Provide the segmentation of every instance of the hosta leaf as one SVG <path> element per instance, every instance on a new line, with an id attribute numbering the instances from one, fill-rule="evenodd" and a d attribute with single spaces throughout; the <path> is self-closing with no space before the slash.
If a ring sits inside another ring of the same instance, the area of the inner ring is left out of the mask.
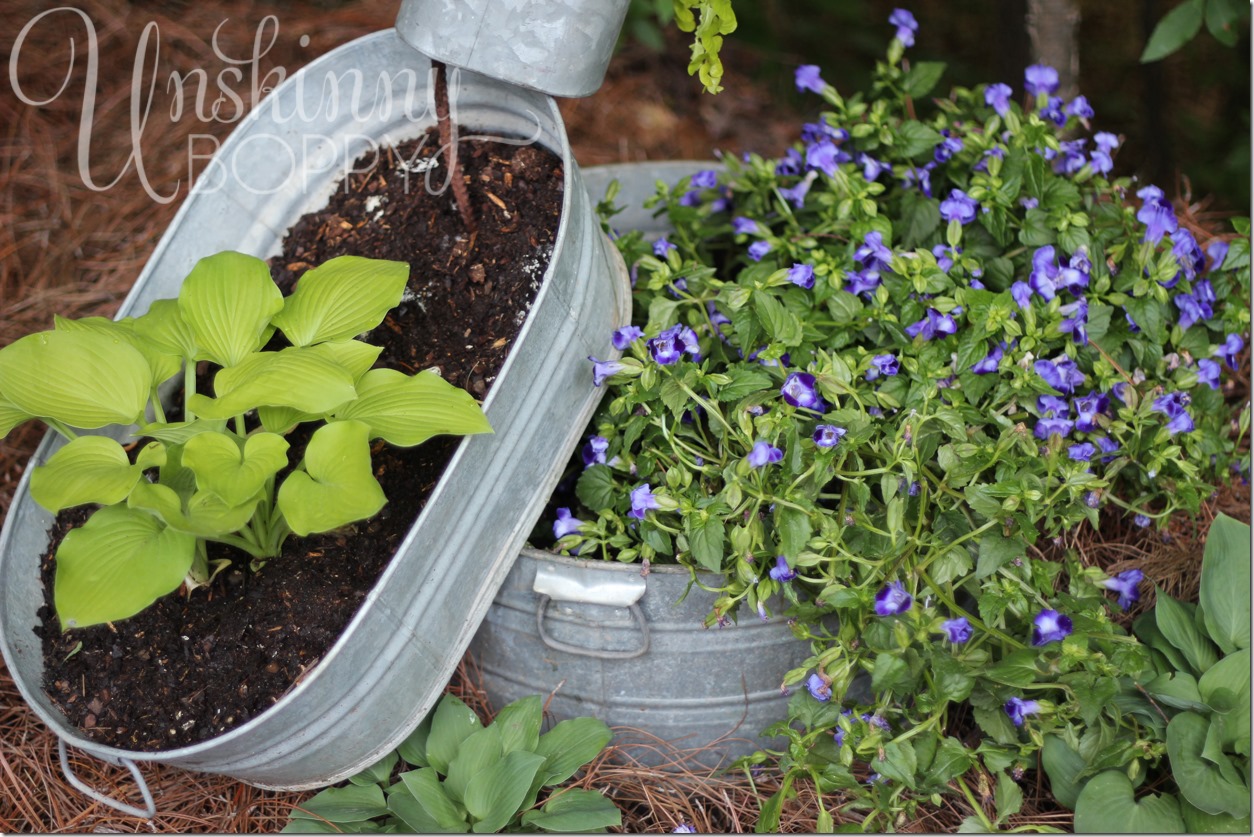
<path id="1" fill-rule="evenodd" d="M 262 406 L 257 408 L 257 415 L 264 429 L 268 432 L 282 435 L 286 434 L 299 424 L 324 419 L 324 415 L 309 413 L 289 407 Z"/>
<path id="2" fill-rule="evenodd" d="M 286 300 L 281 311 L 273 319 L 273 324 L 282 330 L 293 345 L 304 346 L 319 342 L 349 339 L 372 329 L 380 323 L 389 310 L 399 304 L 409 275 L 409 265 L 404 262 L 371 259 L 355 256 L 339 256 L 301 275 L 294 292 Z"/>
<path id="3" fill-rule="evenodd" d="M 542 699 L 538 694 L 516 700 L 497 713 L 492 725 L 500 730 L 502 749 L 505 753 L 518 749 L 534 751 L 538 745 L 543 716 Z"/>
<path id="4" fill-rule="evenodd" d="M 289 348 L 276 352 L 259 352 L 249 355 L 236 365 L 219 371 L 214 380 L 215 400 L 198 393 L 188 400 L 191 408 L 199 416 L 222 419 L 230 418 L 260 406 L 282 406 L 308 413 L 325 414 L 353 399 L 357 395 L 350 373 L 324 353 L 311 348 Z"/>
<path id="5" fill-rule="evenodd" d="M 1197 626 L 1193 612 L 1194 606 L 1180 603 L 1164 592 L 1156 590 L 1155 618 L 1157 626 L 1165 638 L 1182 653 L 1195 673 L 1202 674 L 1218 661 L 1218 654 L 1213 644 Z"/>
<path id="6" fill-rule="evenodd" d="M 130 425 L 142 417 L 150 392 L 152 372 L 143 355 L 125 340 L 93 331 L 46 331 L 23 337 L 0 350 L 0 391 L 15 408 L 33 416 L 53 419 L 71 427 L 93 429 L 112 424 Z"/>
<path id="7" fill-rule="evenodd" d="M 399 758 L 395 751 L 391 751 L 374 764 L 354 776 L 350 777 L 349 781 L 355 785 L 368 785 L 385 783 L 389 781 L 393 769 L 396 765 Z"/>
<path id="8" fill-rule="evenodd" d="M 395 369 L 372 369 L 363 376 L 357 385 L 357 398 L 335 414 L 337 418 L 358 420 L 369 425 L 372 438 L 382 438 L 392 444 L 403 447 L 415 446 L 437 434 L 464 435 L 493 432 L 484 413 L 469 393 L 449 383 L 430 370 L 410 377 Z"/>
<path id="9" fill-rule="evenodd" d="M 408 787 L 404 787 L 388 795 L 387 806 L 392 813 L 399 817 L 410 833 L 419 834 L 442 833 L 464 833 L 469 829 L 463 818 L 459 824 L 450 823 L 446 826 L 434 818 Z"/>
<path id="10" fill-rule="evenodd" d="M 4 437 L 15 428 L 34 417 L 32 415 L 17 407 L 6 399 L 0 396 L 0 438 Z"/>
<path id="11" fill-rule="evenodd" d="M 477 715 L 458 698 L 450 694 L 443 697 L 432 718 L 430 735 L 427 740 L 426 756 L 432 767 L 442 774 L 447 774 L 450 762 L 455 758 L 462 742 L 470 735 L 483 727 Z"/>
<path id="12" fill-rule="evenodd" d="M 545 786 L 561 783 L 573 776 L 576 771 L 596 757 L 610 741 L 613 734 L 605 723 L 596 718 L 582 717 L 559 722 L 554 728 L 540 737 L 536 752 L 546 757 L 543 772 Z"/>
<path id="13" fill-rule="evenodd" d="M 426 767 L 400 774 L 400 778 L 409 794 L 420 807 L 427 820 L 435 823 L 436 827 L 429 830 L 439 833 L 465 833 L 470 829 L 464 815 L 457 805 L 446 794 L 434 767 Z M 428 828 L 418 828 L 419 833 L 426 832 Z M 393 794 L 393 799 L 398 798 L 399 794 Z"/>
<path id="14" fill-rule="evenodd" d="M 198 419 L 188 422 L 152 423 L 143 425 L 142 430 L 143 436 L 152 438 L 170 445 L 182 445 L 194 436 L 204 432 L 219 433 L 226 428 L 226 419 Z"/>
<path id="15" fill-rule="evenodd" d="M 1180 799 L 1180 806 L 1187 832 L 1193 834 L 1211 834 L 1220 833 L 1251 834 L 1251 817 L 1236 818 L 1226 814 L 1207 814 L 1189 803 L 1187 799 Z"/>
<path id="16" fill-rule="evenodd" d="M 175 530 L 199 537 L 213 538 L 240 531 L 250 520 L 261 497 L 255 495 L 242 505 L 229 505 L 217 494 L 202 491 L 193 493 L 185 504 L 182 497 L 168 485 L 141 482 L 132 489 L 127 501 L 129 508 L 150 513 Z"/>
<path id="17" fill-rule="evenodd" d="M 176 299 L 164 299 L 153 301 L 147 312 L 134 321 L 134 328 L 137 334 L 148 342 L 170 354 L 187 359 L 195 358 L 197 351 L 194 333 L 191 328 L 183 319 Z"/>
<path id="18" fill-rule="evenodd" d="M 82 627 L 128 618 L 179 587 L 191 566 L 195 547 L 195 538 L 167 527 L 149 514 L 120 506 L 107 506 L 94 513 L 84 525 L 67 533 L 56 553 L 54 592 L 55 607 L 63 628 Z"/>
<path id="19" fill-rule="evenodd" d="M 320 819 L 335 823 L 352 823 L 361 822 L 389 814 L 382 789 L 376 784 L 362 786 L 356 785 L 326 789 L 291 810 L 292 819 Z"/>
<path id="20" fill-rule="evenodd" d="M 1198 681 L 1198 690 L 1203 701 L 1216 711 L 1211 720 L 1212 729 L 1218 736 L 1219 744 L 1248 756 L 1251 736 L 1251 672 L 1249 655 L 1243 651 L 1229 655 L 1208 670 Z"/>
<path id="21" fill-rule="evenodd" d="M 1238 818 L 1249 817 L 1251 812 L 1250 789 L 1243 783 L 1232 781 L 1223 774 L 1235 775 L 1235 769 L 1225 770 L 1203 757 L 1210 724 L 1206 718 L 1191 712 L 1184 712 L 1172 718 L 1168 725 L 1166 740 L 1172 775 L 1184 797 L 1203 812 L 1214 814 L 1225 813 Z"/>
<path id="22" fill-rule="evenodd" d="M 1139 801 L 1135 800 L 1132 785 L 1126 775 L 1119 771 L 1110 770 L 1099 774 L 1088 781 L 1076 800 L 1074 825 L 1076 833 L 1179 833 L 1184 831 L 1184 824 L 1176 798 L 1169 795 L 1150 795 Z"/>
<path id="23" fill-rule="evenodd" d="M 234 434 L 216 433 L 202 433 L 190 439 L 185 445 L 182 457 L 183 465 L 194 472 L 199 489 L 217 494 L 230 506 L 240 506 L 255 496 L 275 474 L 288 464 L 287 452 L 289 445 L 280 435 L 262 432 L 248 435 L 241 450 L 240 441 Z"/>
<path id="24" fill-rule="evenodd" d="M 455 801 L 464 802 L 467 787 L 473 779 L 490 769 L 502 759 L 503 753 L 500 730 L 494 724 L 475 731 L 461 742 L 456 757 L 450 762 L 444 784 L 445 792 Z"/>
<path id="25" fill-rule="evenodd" d="M 111 438 L 99 436 L 83 436 L 70 441 L 51 456 L 45 464 L 36 468 L 31 475 L 30 489 L 32 497 L 47 510 L 55 514 L 66 508 L 89 503 L 109 505 L 123 501 L 141 477 L 143 465 L 133 465 L 121 444 Z M 147 458 L 153 465 L 162 463 Z M 160 448 L 159 443 L 152 443 L 151 447 Z"/>
<path id="26" fill-rule="evenodd" d="M 319 354 L 341 366 L 349 373 L 355 383 L 375 364 L 383 348 L 356 340 L 344 340 L 331 342 L 320 343 L 310 348 L 315 354 Z"/>
<path id="27" fill-rule="evenodd" d="M 387 502 L 383 490 L 373 475 L 367 425 L 354 421 L 337 421 L 316 430 L 305 451 L 304 468 L 288 475 L 278 492 L 278 505 L 292 531 L 302 537 L 314 532 L 324 532 L 373 516 Z"/>
<path id="28" fill-rule="evenodd" d="M 523 815 L 522 824 L 527 829 L 542 829 L 546 831 L 566 833 L 601 831 L 607 828 L 621 826 L 622 813 L 612 801 L 597 791 L 575 788 L 569 788 L 554 794 L 541 809 L 528 811 Z"/>
<path id="29" fill-rule="evenodd" d="M 426 754 L 428 738 L 430 734 L 432 713 L 428 713 L 422 722 L 398 747 L 398 752 L 401 758 L 408 764 L 415 767 L 425 767 L 429 766 Z"/>
<path id="30" fill-rule="evenodd" d="M 478 833 L 494 833 L 506 826 L 518 813 L 536 775 L 545 763 L 545 757 L 536 753 L 516 749 L 484 771 L 478 773 L 469 782 L 465 791 L 465 805 L 469 813 L 478 821 L 473 824 L 473 832 Z"/>
<path id="31" fill-rule="evenodd" d="M 211 361 L 223 367 L 235 366 L 262 347 L 272 318 L 283 308 L 283 296 L 272 280 L 268 266 L 260 259 L 233 251 L 225 251 L 200 259 L 184 281 L 178 298 L 179 310 L 183 321 L 192 330 L 197 348 L 196 359 Z"/>
<path id="32" fill-rule="evenodd" d="M 1251 583 L 1251 527 L 1221 513 L 1217 515 L 1208 532 L 1202 564 L 1199 599 L 1207 631 L 1223 653 L 1230 654 L 1235 650 L 1249 648 L 1251 636 L 1251 612 L 1249 594 Z"/>

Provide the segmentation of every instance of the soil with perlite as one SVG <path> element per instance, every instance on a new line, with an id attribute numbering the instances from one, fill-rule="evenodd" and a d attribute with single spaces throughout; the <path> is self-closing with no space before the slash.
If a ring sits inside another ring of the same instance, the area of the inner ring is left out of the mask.
<path id="1" fill-rule="evenodd" d="M 105 744 L 143 752 L 192 745 L 235 728 L 269 708 L 321 660 L 345 628 L 403 540 L 460 441 L 440 436 L 416 448 L 400 449 L 377 442 L 373 448 L 375 472 L 389 501 L 375 517 L 339 531 L 286 541 L 282 554 L 252 574 L 245 554 L 211 544 L 211 560 L 226 556 L 235 562 L 206 588 L 171 594 L 129 620 L 62 633 L 52 607 L 53 553 L 67 529 L 84 521 L 91 510 L 71 509 L 58 517 L 42 567 L 46 602 L 41 611 L 46 691 L 86 736 Z M 494 142 L 463 142 L 459 149 L 478 229 L 468 233 L 449 190 L 433 195 L 424 184 L 439 142 L 432 133 L 360 160 L 323 209 L 303 217 L 286 235 L 282 253 L 269 262 L 276 281 L 288 292 L 303 271 L 340 254 L 408 261 L 412 269 L 404 299 L 366 340 L 385 347 L 377 363 L 412 374 L 431 367 L 481 400 L 487 394 L 521 327 L 547 269 L 560 218 L 563 176 L 561 159 L 538 147 Z M 430 178 L 437 190 L 446 177 L 441 154 Z M 293 460 L 308 438 L 292 433 Z"/>

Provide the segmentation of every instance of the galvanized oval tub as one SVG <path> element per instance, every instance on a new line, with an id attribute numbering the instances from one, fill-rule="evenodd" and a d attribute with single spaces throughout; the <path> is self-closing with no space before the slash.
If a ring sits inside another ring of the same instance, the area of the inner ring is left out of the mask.
<path id="1" fill-rule="evenodd" d="M 653 565 L 645 577 L 639 565 L 575 559 L 524 548 L 471 645 L 486 691 L 498 707 L 525 695 L 554 693 L 549 708 L 558 719 L 594 715 L 614 726 L 635 728 L 686 751 L 685 766 L 716 767 L 771 742 L 759 732 L 786 716 L 787 700 L 780 688 L 784 675 L 811 655 L 808 643 L 796 639 L 783 617 L 760 621 L 756 613 L 740 612 L 738 624 L 707 629 L 703 623 L 717 597 L 693 584 L 687 568 Z M 613 179 L 621 186 L 615 202 L 625 210 L 611 219 L 615 228 L 661 235 L 669 226 L 641 206 L 660 180 L 670 184 L 701 169 L 717 168 L 717 161 L 674 161 L 590 167 L 583 172 L 593 200 L 599 199 Z M 673 755 L 646 737 L 625 732 L 614 741 L 629 757 L 647 765 L 664 765 Z M 703 583 L 714 588 L 723 582 L 719 576 L 702 572 Z M 780 599 L 770 604 L 776 614 L 787 605 Z"/>
<path id="2" fill-rule="evenodd" d="M 461 125 L 490 136 L 534 137 L 564 160 L 565 180 L 562 220 L 547 273 L 523 329 L 484 404 L 495 435 L 465 438 L 397 555 L 326 658 L 268 711 L 224 735 L 196 745 L 158 752 L 136 752 L 96 744 L 69 725 L 41 690 L 42 652 L 33 630 L 43 598 L 38 572 L 51 518 L 28 494 L 29 466 L 18 489 L 0 537 L 0 648 L 24 698 L 66 743 L 114 763 L 153 761 L 231 776 L 268 789 L 306 789 L 338 781 L 367 767 L 402 741 L 436 702 L 541 510 L 602 391 L 593 387 L 587 355 L 605 350 L 607 333 L 630 319 L 629 285 L 621 259 L 602 233 L 569 148 L 557 107 L 546 97 L 464 72 L 460 85 L 450 85 Z M 194 186 L 118 314 L 142 314 L 154 300 L 176 296 L 181 280 L 199 258 L 229 248 L 264 257 L 277 253 L 284 233 L 303 213 L 323 207 L 336 179 L 364 150 L 418 135 L 434 122 L 426 109 L 429 62 L 389 30 L 355 40 L 317 60 L 287 80 L 241 122 L 214 159 L 213 168 Z M 57 444 L 46 437 L 31 463 L 45 461 Z"/>

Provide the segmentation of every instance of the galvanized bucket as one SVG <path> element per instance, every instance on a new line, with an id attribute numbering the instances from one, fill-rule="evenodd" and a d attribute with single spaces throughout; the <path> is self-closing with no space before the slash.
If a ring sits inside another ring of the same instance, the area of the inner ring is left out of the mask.
<path id="1" fill-rule="evenodd" d="M 42 653 L 33 629 L 43 597 L 38 572 L 51 518 L 28 494 L 28 466 L 0 536 L 0 648 L 23 697 L 66 744 L 137 772 L 134 762 L 153 761 L 230 776 L 269 789 L 305 789 L 340 781 L 371 764 L 401 742 L 436 702 L 559 477 L 602 391 L 593 387 L 587 354 L 606 352 L 606 334 L 630 319 L 629 283 L 621 259 L 602 234 L 569 148 L 558 109 L 550 98 L 465 72 L 453 92 L 459 122 L 485 134 L 534 138 L 564 159 L 564 211 L 548 270 L 523 329 L 484 404 L 495 434 L 464 439 L 425 508 L 364 605 L 322 662 L 268 711 L 224 735 L 196 745 L 158 752 L 130 751 L 96 744 L 68 724 L 41 689 Z M 199 258 L 228 247 L 265 258 L 277 252 L 284 231 L 304 213 L 323 206 L 335 180 L 361 152 L 378 143 L 416 136 L 433 122 L 425 109 L 429 63 L 389 29 L 351 42 L 298 71 L 243 120 L 214 159 L 220 177 L 208 174 L 193 188 L 123 305 L 119 315 L 143 313 L 154 300 L 178 295 L 178 284 Z M 330 109 L 326 92 L 341 87 L 357 98 Z M 38 447 L 31 465 L 45 461 L 57 444 L 50 436 Z M 152 815 L 147 789 L 145 809 L 107 800 L 130 813 Z M 299 165 L 285 166 L 289 153 L 302 157 Z"/>
<path id="2" fill-rule="evenodd" d="M 581 97 L 593 94 L 601 85 L 631 0 L 528 0 L 502 3 L 498 0 L 403 0 L 396 22 L 396 30 L 405 41 L 432 59 L 555 96 Z"/>
<path id="3" fill-rule="evenodd" d="M 637 729 L 689 752 L 684 761 L 714 768 L 771 742 L 758 733 L 786 715 L 787 700 L 780 688 L 784 675 L 810 656 L 809 644 L 796 639 L 782 617 L 761 622 L 755 613 L 741 613 L 738 624 L 706 630 L 704 623 L 716 596 L 691 583 L 686 568 L 653 565 L 646 577 L 639 566 L 569 558 L 525 548 L 506 580 L 471 646 L 486 691 L 498 707 L 525 695 L 554 693 L 549 708 L 558 719 L 592 714 L 613 725 Z M 639 230 L 651 236 L 667 232 L 667 223 L 641 206 L 659 180 L 671 184 L 702 169 L 718 168 L 716 160 L 621 164 L 586 168 L 584 175 L 592 200 L 599 200 L 613 179 L 621 185 L 615 203 L 625 209 L 611 220 L 619 230 Z M 646 737 L 625 733 L 614 742 L 628 757 L 647 765 L 663 765 L 670 756 Z M 721 585 L 719 576 L 702 573 L 706 586 Z M 780 599 L 769 604 L 779 614 L 786 604 Z"/>

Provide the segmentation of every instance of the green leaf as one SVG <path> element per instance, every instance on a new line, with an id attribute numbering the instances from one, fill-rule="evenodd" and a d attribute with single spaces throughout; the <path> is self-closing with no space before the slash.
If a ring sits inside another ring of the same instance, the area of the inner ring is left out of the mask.
<path id="1" fill-rule="evenodd" d="M 436 827 L 419 828 L 413 824 L 420 833 L 429 830 L 439 833 L 465 833 L 469 831 L 469 826 L 463 813 L 445 792 L 439 778 L 436 768 L 428 767 L 402 773 L 399 777 L 408 793 L 417 804 L 428 822 L 434 822 Z M 408 804 L 400 803 L 407 815 L 417 819 L 421 816 Z M 394 792 L 393 799 L 401 794 Z"/>
<path id="2" fill-rule="evenodd" d="M 234 434 L 218 433 L 201 433 L 188 440 L 183 450 L 182 464 L 194 472 L 199 489 L 217 494 L 230 506 L 241 506 L 259 493 L 270 479 L 288 464 L 287 452 L 289 447 L 287 441 L 277 434 L 261 432 L 248 436 L 241 447 L 239 439 Z"/>
<path id="3" fill-rule="evenodd" d="M 947 736 L 940 743 L 931 764 L 926 770 L 924 787 L 944 787 L 955 778 L 967 772 L 973 763 L 973 758 L 964 746 L 955 737 Z"/>
<path id="4" fill-rule="evenodd" d="M 347 340 L 375 328 L 392 308 L 399 304 L 409 276 L 409 265 L 404 262 L 373 259 L 356 256 L 338 256 L 308 271 L 299 278 L 294 292 L 287 297 L 280 312 L 273 316 L 272 323 L 281 330 L 294 346 L 303 346 L 328 341 Z"/>
<path id="5" fill-rule="evenodd" d="M 1225 778 L 1220 768 L 1203 757 L 1209 725 L 1206 719 L 1192 712 L 1182 712 L 1170 721 L 1167 728 L 1167 749 L 1171 764 L 1171 772 L 1184 797 L 1203 812 L 1214 814 L 1225 813 L 1238 818 L 1248 817 L 1251 812 L 1249 788 L 1243 784 L 1233 782 Z"/>
<path id="6" fill-rule="evenodd" d="M 801 343 L 803 335 L 802 324 L 797 315 L 786 309 L 771 291 L 759 290 L 753 293 L 754 308 L 765 331 L 773 340 L 787 346 L 796 346 Z"/>
<path id="7" fill-rule="evenodd" d="M 934 62 L 922 61 L 913 65 L 902 81 L 903 91 L 909 96 L 916 98 L 926 96 L 936 85 L 946 70 L 946 64 L 942 62 Z"/>
<path id="8" fill-rule="evenodd" d="M 152 371 L 144 356 L 125 340 L 94 331 L 47 331 L 27 335 L 0 350 L 0 391 L 13 407 L 31 416 L 52 419 L 74 428 L 94 429 L 113 424 L 129 425 L 142 418 L 151 390 Z"/>
<path id="9" fill-rule="evenodd" d="M 1021 810 L 1023 802 L 1023 796 L 1022 791 L 1010 775 L 1003 772 L 998 774 L 995 792 L 995 802 L 998 823 L 1003 822 Z"/>
<path id="10" fill-rule="evenodd" d="M 614 803 L 597 791 L 570 787 L 553 795 L 541 809 L 528 811 L 523 815 L 522 824 L 527 829 L 542 829 L 546 831 L 568 833 L 602 831 L 607 828 L 621 826 L 622 814 Z"/>
<path id="11" fill-rule="evenodd" d="M 508 705 L 497 714 L 492 725 L 500 730 L 503 752 L 507 753 L 517 749 L 534 751 L 538 745 L 539 733 L 543 717 L 542 698 L 538 695 L 532 695 L 517 700 Z"/>
<path id="12" fill-rule="evenodd" d="M 55 514 L 66 508 L 86 504 L 111 505 L 123 501 L 141 477 L 144 466 L 132 464 L 124 448 L 115 439 L 99 436 L 81 436 L 67 443 L 53 454 L 46 463 L 31 471 L 30 494 L 42 507 Z M 158 443 L 151 443 L 149 449 L 164 450 Z"/>
<path id="13" fill-rule="evenodd" d="M 249 522 L 260 500 L 258 495 L 238 506 L 229 505 L 217 494 L 204 491 L 195 492 L 186 500 L 168 485 L 141 481 L 133 489 L 127 500 L 127 507 L 154 515 L 172 529 L 195 537 L 212 538 L 239 531 Z"/>
<path id="14" fill-rule="evenodd" d="M 433 817 L 407 786 L 403 786 L 387 796 L 387 806 L 391 813 L 398 817 L 411 832 L 417 834 L 444 833 L 465 833 L 470 829 L 464 819 L 457 824 L 444 825 Z"/>
<path id="15" fill-rule="evenodd" d="M 604 722 L 590 716 L 561 721 L 551 730 L 541 736 L 536 751 L 547 758 L 541 775 L 545 776 L 543 786 L 558 784 L 565 781 L 586 764 L 596 758 L 612 738 L 612 732 Z"/>
<path id="16" fill-rule="evenodd" d="M 916 786 L 915 775 L 917 767 L 917 756 L 913 747 L 910 743 L 890 742 L 883 747 L 883 756 L 872 759 L 871 766 L 872 770 L 879 773 L 893 781 L 904 785 L 912 789 Z"/>
<path id="17" fill-rule="evenodd" d="M 1186 0 L 1163 17 L 1156 26 L 1140 58 L 1140 63 L 1148 63 L 1160 60 L 1173 53 L 1198 34 L 1203 22 L 1203 0 Z"/>
<path id="18" fill-rule="evenodd" d="M 503 753 L 500 729 L 493 725 L 473 732 L 462 741 L 458 749 L 456 757 L 451 760 L 444 783 L 444 788 L 449 797 L 455 801 L 464 802 L 466 790 L 472 780 L 489 770 L 502 760 Z"/>
<path id="19" fill-rule="evenodd" d="M 376 784 L 362 786 L 356 785 L 327 788 L 291 811 L 292 819 L 320 819 L 335 823 L 354 823 L 389 814 L 382 789 Z"/>
<path id="20" fill-rule="evenodd" d="M 930 199 L 918 192 L 908 191 L 902 197 L 901 209 L 902 221 L 902 247 L 913 248 L 921 244 L 930 237 L 940 224 L 939 201 Z"/>
<path id="21" fill-rule="evenodd" d="M 189 399 L 190 408 L 198 415 L 209 418 L 225 419 L 240 415 L 255 407 L 268 406 L 288 407 L 310 414 L 327 414 L 356 397 L 357 393 L 350 373 L 316 348 L 298 348 L 290 347 L 277 352 L 259 352 L 249 355 L 236 365 L 219 371 L 214 380 L 215 400 L 198 393 Z"/>
<path id="22" fill-rule="evenodd" d="M 612 470 L 605 465 L 596 464 L 584 469 L 576 483 L 576 495 L 580 502 L 589 509 L 596 512 L 612 508 L 618 493 L 616 489 Z"/>
<path id="23" fill-rule="evenodd" d="M 1145 690 L 1156 700 L 1175 708 L 1205 710 L 1205 706 L 1195 678 L 1186 671 L 1173 671 L 1160 674 L 1144 686 Z"/>
<path id="24" fill-rule="evenodd" d="M 77 319 L 71 319 L 54 316 L 55 328 L 60 331 L 96 332 L 112 340 L 120 339 L 130 344 L 145 358 L 150 370 L 149 390 L 154 390 L 162 383 L 180 372 L 182 365 L 181 357 L 176 354 L 165 352 L 159 347 L 138 335 L 135 329 L 135 320 L 129 318 L 117 322 L 103 317 L 89 317 Z"/>
<path id="25" fill-rule="evenodd" d="M 699 565 L 712 572 L 721 571 L 724 557 L 725 529 L 722 518 L 703 512 L 702 513 L 689 515 L 685 522 L 686 531 L 692 556 Z"/>
<path id="26" fill-rule="evenodd" d="M 35 417 L 0 396 L 0 439 L 5 438 L 14 428 Z"/>
<path id="27" fill-rule="evenodd" d="M 1220 833 L 1251 834 L 1251 817 L 1235 818 L 1226 814 L 1208 814 L 1195 807 L 1186 799 L 1180 799 L 1180 807 L 1187 832 L 1193 834 L 1209 834 Z"/>
<path id="28" fill-rule="evenodd" d="M 1157 625 L 1163 636 L 1177 649 L 1183 654 L 1197 674 L 1203 673 L 1218 661 L 1218 654 L 1214 646 L 1198 627 L 1193 617 L 1192 606 L 1187 606 L 1178 602 L 1166 593 L 1156 589 L 1156 601 L 1155 612 Z"/>
<path id="29" fill-rule="evenodd" d="M 505 827 L 517 814 L 531 787 L 533 780 L 545 764 L 545 757 L 537 753 L 515 749 L 487 770 L 474 776 L 466 787 L 465 804 L 468 811 L 478 821 L 473 824 L 473 832 L 478 833 L 494 833 Z"/>
<path id="30" fill-rule="evenodd" d="M 1076 833 L 1179 833 L 1184 831 L 1184 824 L 1176 798 L 1169 795 L 1150 795 L 1136 802 L 1132 784 L 1124 773 L 1114 770 L 1107 770 L 1090 779 L 1076 799 L 1074 826 Z"/>
<path id="31" fill-rule="evenodd" d="M 233 251 L 225 251 L 200 259 L 184 281 L 179 294 L 178 304 L 182 320 L 193 333 L 197 350 L 196 360 L 208 360 L 223 367 L 235 366 L 262 346 L 272 318 L 283 308 L 283 296 L 273 281 L 266 263 L 257 258 Z"/>
<path id="32" fill-rule="evenodd" d="M 1049 779 L 1051 794 L 1058 803 L 1069 810 L 1075 810 L 1078 797 L 1082 787 L 1079 781 L 1079 775 L 1087 766 L 1085 759 L 1077 752 L 1065 743 L 1060 735 L 1047 735 L 1041 751 L 1041 764 Z"/>
<path id="33" fill-rule="evenodd" d="M 1249 649 L 1251 634 L 1251 609 L 1249 592 L 1251 585 L 1251 527 L 1220 512 L 1214 520 L 1209 530 L 1203 556 L 1199 598 L 1206 630 L 1224 654 L 1230 654 L 1238 649 Z"/>
<path id="34" fill-rule="evenodd" d="M 770 376 L 759 370 L 737 366 L 729 369 L 726 374 L 731 378 L 731 382 L 719 388 L 717 395 L 719 401 L 734 401 L 745 396 L 771 387 L 771 380 Z"/>
<path id="35" fill-rule="evenodd" d="M 805 548 L 811 534 L 811 528 L 809 515 L 798 509 L 782 505 L 777 507 L 775 523 L 779 540 L 779 548 L 786 558 L 793 559 Z"/>
<path id="36" fill-rule="evenodd" d="M 932 677 L 933 689 L 942 700 L 954 702 L 965 701 L 970 695 L 975 682 L 975 674 L 965 663 L 947 654 L 937 654 L 932 661 Z"/>
<path id="37" fill-rule="evenodd" d="M 1016 651 L 1008 655 L 998 664 L 984 671 L 982 675 L 998 683 L 1021 688 L 1030 685 L 1036 682 L 1040 675 L 1037 665 L 1040 655 L 1038 650 L 1033 647 Z"/>
<path id="38" fill-rule="evenodd" d="M 1197 683 L 1200 699 L 1215 710 L 1211 723 L 1221 745 L 1248 756 L 1251 736 L 1251 669 L 1249 653 L 1237 652 L 1227 656 L 1206 671 Z M 1225 701 L 1221 690 L 1226 690 L 1231 699 Z"/>
<path id="39" fill-rule="evenodd" d="M 382 438 L 394 445 L 405 447 L 417 445 L 436 435 L 465 435 L 493 432 L 481 408 L 469 393 L 447 382 L 432 370 L 410 376 L 393 369 L 379 368 L 365 373 L 357 384 L 357 398 L 335 413 L 337 418 L 361 421 L 369 426 L 371 438 Z"/>
<path id="40" fill-rule="evenodd" d="M 308 444 L 303 461 L 304 469 L 290 473 L 280 487 L 277 500 L 279 508 L 292 531 L 302 537 L 314 532 L 324 532 L 373 516 L 387 503 L 383 490 L 374 476 L 370 455 L 369 427 L 361 422 L 349 420 L 327 424 L 315 431 Z"/>
<path id="41" fill-rule="evenodd" d="M 1241 28 L 1238 24 L 1242 17 L 1249 13 L 1249 4 L 1240 0 L 1205 0 L 1205 23 L 1212 36 L 1226 47 L 1236 46 Z"/>
<path id="42" fill-rule="evenodd" d="M 204 432 L 221 433 L 226 429 L 227 421 L 223 419 L 197 419 L 189 422 L 187 421 L 145 424 L 142 429 L 142 436 L 150 437 L 171 446 L 183 445 L 194 436 Z"/>
<path id="43" fill-rule="evenodd" d="M 426 754 L 427 742 L 430 732 L 433 713 L 429 713 L 419 725 L 398 747 L 397 751 L 400 756 L 407 764 L 417 767 L 425 767 L 429 766 Z"/>
<path id="44" fill-rule="evenodd" d="M 907 663 L 895 654 L 889 653 L 879 653 L 876 658 L 872 674 L 872 689 L 876 693 L 892 690 L 899 690 L 908 686 L 913 680 Z"/>
<path id="45" fill-rule="evenodd" d="M 178 299 L 160 299 L 152 302 L 147 312 L 134 321 L 135 332 L 143 339 L 161 350 L 185 359 L 194 359 L 197 354 L 195 335 L 191 328 L 183 319 L 180 312 Z"/>
<path id="46" fill-rule="evenodd" d="M 454 695 L 446 694 L 437 707 L 431 721 L 431 731 L 427 739 L 426 756 L 431 766 L 442 774 L 447 774 L 450 762 L 454 759 L 461 744 L 469 735 L 482 728 L 482 724 L 475 713 Z"/>
<path id="47" fill-rule="evenodd" d="M 981 579 L 993 574 L 997 569 L 1026 554 L 1026 545 L 1020 536 L 1005 537 L 995 530 L 981 535 L 978 560 L 974 578 Z"/>
<path id="48" fill-rule="evenodd" d="M 309 348 L 315 353 L 323 356 L 345 369 L 350 375 L 353 381 L 357 382 L 366 372 L 370 370 L 382 352 L 382 347 L 373 345 L 357 340 L 338 341 L 319 343 Z"/>
<path id="49" fill-rule="evenodd" d="M 1147 337 L 1157 343 L 1167 343 L 1167 316 L 1164 312 L 1164 306 L 1151 294 L 1143 297 L 1130 297 L 1125 304 L 1127 312 L 1142 330 Z"/>
<path id="50" fill-rule="evenodd" d="M 117 505 L 102 508 L 95 512 L 84 525 L 67 533 L 56 553 L 54 591 L 55 607 L 63 628 L 83 627 L 128 618 L 179 587 L 191 566 L 196 542 L 192 536 L 168 528 L 149 514 Z"/>
<path id="51" fill-rule="evenodd" d="M 938 144 L 943 138 L 936 130 L 921 122 L 914 120 L 908 120 L 903 122 L 898 130 L 898 150 L 903 158 L 914 158 L 926 153 L 930 155 Z"/>
<path id="52" fill-rule="evenodd" d="M 349 779 L 352 784 L 359 785 L 383 784 L 389 781 L 392 771 L 399 759 L 397 752 L 393 751 L 385 755 L 377 762 Z"/>

